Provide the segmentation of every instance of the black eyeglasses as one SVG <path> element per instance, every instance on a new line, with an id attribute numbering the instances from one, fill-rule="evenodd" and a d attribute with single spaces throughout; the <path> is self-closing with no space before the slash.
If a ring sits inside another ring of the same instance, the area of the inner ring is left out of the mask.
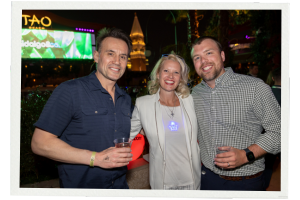
<path id="1" fill-rule="evenodd" d="M 185 62 L 184 58 L 180 57 L 182 56 L 175 55 L 175 56 Z M 162 57 L 167 57 L 172 54 L 162 54 Z M 172 55 L 174 55 L 173 53 Z"/>

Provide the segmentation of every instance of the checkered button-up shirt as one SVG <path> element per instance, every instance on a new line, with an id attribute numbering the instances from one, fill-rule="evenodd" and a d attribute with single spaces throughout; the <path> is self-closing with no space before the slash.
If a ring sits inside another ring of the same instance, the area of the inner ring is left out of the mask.
<path id="1" fill-rule="evenodd" d="M 221 170 L 214 165 L 213 160 L 216 154 L 216 145 L 221 144 L 231 146 L 238 149 L 244 149 L 255 143 L 269 153 L 276 154 L 280 152 L 281 148 L 281 112 L 280 107 L 273 94 L 270 87 L 260 79 L 244 75 L 234 73 L 231 68 L 225 68 L 225 73 L 216 80 L 215 88 L 211 88 L 203 81 L 193 88 L 192 97 L 193 95 L 198 124 L 198 139 L 201 152 L 201 157 L 203 164 L 217 174 L 229 176 L 247 176 L 252 175 L 264 170 L 264 158 L 258 158 L 252 164 L 248 163 L 237 168 L 228 170 Z M 262 134 L 263 127 L 267 133 Z"/>

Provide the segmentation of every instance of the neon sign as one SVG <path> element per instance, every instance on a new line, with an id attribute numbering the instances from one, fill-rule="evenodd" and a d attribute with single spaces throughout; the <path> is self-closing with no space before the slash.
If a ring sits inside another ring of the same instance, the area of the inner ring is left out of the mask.
<path id="1" fill-rule="evenodd" d="M 23 17 L 25 21 L 24 25 L 28 26 L 28 22 L 30 22 L 30 24 L 28 28 L 31 29 L 45 29 L 45 27 L 47 27 L 51 26 L 52 22 L 50 18 L 46 16 L 42 17 L 40 20 L 34 15 L 33 14 L 32 19 L 30 15 L 22 15 L 22 19 Z M 40 24 L 44 27 L 37 26 L 34 26 L 35 24 L 36 22 L 39 26 Z M 45 20 L 46 18 L 47 20 L 47 21 Z"/>
<path id="2" fill-rule="evenodd" d="M 37 41 L 29 42 L 28 39 L 25 43 L 24 40 L 22 40 L 21 43 L 21 47 L 34 47 L 38 49 L 41 49 L 41 47 L 52 48 L 60 48 L 59 44 L 55 43 L 51 43 L 48 41 L 45 42 L 47 43 L 43 42 L 35 42 Z"/>

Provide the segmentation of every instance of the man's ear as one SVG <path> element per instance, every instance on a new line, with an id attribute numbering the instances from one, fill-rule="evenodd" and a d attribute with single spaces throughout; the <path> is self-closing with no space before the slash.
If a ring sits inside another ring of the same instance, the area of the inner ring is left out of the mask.
<path id="1" fill-rule="evenodd" d="M 221 51 L 221 56 L 223 63 L 225 60 L 225 55 L 224 51 Z"/>
<path id="2" fill-rule="evenodd" d="M 99 56 L 99 52 L 95 50 L 93 54 L 95 64 L 96 63 L 98 63 Z"/>

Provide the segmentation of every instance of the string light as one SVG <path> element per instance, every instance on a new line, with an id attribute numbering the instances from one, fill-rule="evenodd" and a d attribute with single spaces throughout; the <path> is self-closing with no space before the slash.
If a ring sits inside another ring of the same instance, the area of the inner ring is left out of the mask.
<path id="1" fill-rule="evenodd" d="M 94 30 L 94 29 L 80 28 L 75 28 L 76 31 L 88 32 L 92 32 L 93 34 Z"/>

